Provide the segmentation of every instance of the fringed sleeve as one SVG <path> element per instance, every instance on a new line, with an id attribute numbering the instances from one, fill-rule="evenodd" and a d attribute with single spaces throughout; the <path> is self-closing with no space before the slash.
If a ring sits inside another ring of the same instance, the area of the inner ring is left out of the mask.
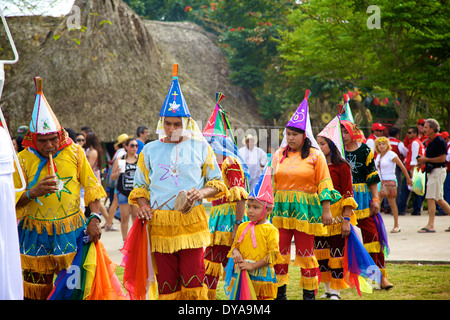
<path id="1" fill-rule="evenodd" d="M 13 179 L 15 188 L 22 188 L 22 184 L 19 173 L 18 174 L 18 169 L 15 162 L 14 163 L 15 171 L 13 174 Z M 16 217 L 19 221 L 24 215 L 26 206 L 24 206 L 19 208 L 16 206 Z M 17 203 L 23 194 L 27 192 L 26 188 L 24 191 L 20 192 L 15 192 L 15 202 L 17 206 Z M 24 172 L 24 177 L 27 184 L 27 175 Z M 22 169 L 23 173 L 24 169 L 21 164 Z M 20 154 L 19 157 L 20 159 Z"/>
<path id="2" fill-rule="evenodd" d="M 266 258 L 270 266 L 274 266 L 276 264 L 283 264 L 284 260 L 279 250 L 279 233 L 278 229 L 274 227 L 269 233 L 267 238 L 268 250 L 268 254 Z"/>
<path id="3" fill-rule="evenodd" d="M 247 200 L 248 196 L 248 193 L 245 188 L 245 175 L 243 171 L 242 167 L 239 161 L 235 158 L 229 155 L 224 161 L 222 165 L 222 176 L 225 184 L 229 189 L 229 195 L 227 200 L 231 202 L 242 200 Z"/>
<path id="4" fill-rule="evenodd" d="M 375 164 L 373 151 L 369 148 L 369 152 L 366 158 L 366 165 L 367 171 L 366 182 L 368 186 L 379 183 L 380 182 L 380 178 L 377 171 Z"/>
<path id="5" fill-rule="evenodd" d="M 224 196 L 229 196 L 229 192 L 227 187 L 223 180 L 221 171 L 217 163 L 213 149 L 208 145 L 206 145 L 207 150 L 207 154 L 203 164 L 202 171 L 202 175 L 205 179 L 205 183 L 203 187 L 212 187 L 218 190 L 218 194 L 212 197 L 207 199 L 209 201 L 222 198 Z"/>
<path id="6" fill-rule="evenodd" d="M 208 180 L 204 186 L 205 188 L 208 187 L 212 187 L 218 190 L 219 191 L 216 195 L 212 197 L 207 199 L 209 201 L 222 198 L 224 196 L 225 196 L 229 197 L 230 193 L 229 193 L 228 189 L 222 180 Z"/>

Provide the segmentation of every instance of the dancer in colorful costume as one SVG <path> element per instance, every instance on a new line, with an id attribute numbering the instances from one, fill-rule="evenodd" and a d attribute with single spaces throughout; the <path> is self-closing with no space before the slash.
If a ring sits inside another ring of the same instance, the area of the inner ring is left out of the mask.
<path id="1" fill-rule="evenodd" d="M 343 260 L 345 244 L 345 238 L 349 236 L 351 229 L 351 224 L 356 225 L 356 218 L 352 210 L 357 208 L 357 204 L 353 197 L 353 190 L 350 164 L 342 157 L 344 149 L 339 119 L 340 115 L 338 115 L 318 134 L 317 141 L 326 158 L 334 188 L 341 194 L 342 198 L 331 206 L 331 212 L 333 219 L 332 224 L 325 227 L 327 230 L 327 235 L 315 237 L 315 254 L 319 263 L 320 277 L 320 282 L 324 283 L 325 289 L 325 294 L 320 298 L 329 298 L 332 300 L 336 300 L 340 299 L 339 290 L 348 288 L 344 278 Z"/>
<path id="2" fill-rule="evenodd" d="M 242 223 L 238 228 L 234 241 L 228 255 L 229 259 L 226 268 L 226 276 L 224 290 L 231 300 L 273 300 L 277 295 L 277 284 L 274 264 L 284 262 L 279 251 L 279 234 L 278 229 L 271 224 L 267 219 L 273 208 L 272 167 L 267 165 L 252 191 L 249 193 L 247 213 L 250 221 Z M 254 290 L 254 295 L 249 294 Z M 251 283 L 247 283 L 249 278 Z M 247 291 L 247 295 L 243 294 Z"/>
<path id="3" fill-rule="evenodd" d="M 277 299 L 286 299 L 286 286 L 289 282 L 288 267 L 291 257 L 290 253 L 292 236 L 294 237 L 296 249 L 296 256 L 294 264 L 301 266 L 301 274 L 300 285 L 303 289 L 303 299 L 315 299 L 315 291 L 318 287 L 318 263 L 314 254 L 314 236 L 322 236 L 325 232 L 324 225 L 330 224 L 332 220 L 330 205 L 338 201 L 342 196 L 334 189 L 325 158 L 312 134 L 308 111 L 308 104 L 309 90 L 307 90 L 304 100 L 287 124 L 285 130 L 285 136 L 280 149 L 275 153 L 273 159 L 274 177 L 275 205 L 272 216 L 272 222 L 280 231 L 280 250 L 285 262 L 275 266 L 279 290 Z"/>
<path id="4" fill-rule="evenodd" d="M 78 242 L 78 250 L 73 260 L 72 264 L 68 269 L 64 269 L 60 272 L 55 280 L 55 285 L 47 300 L 125 300 L 126 296 L 121 284 L 115 272 L 116 264 L 112 262 L 102 242 L 97 240 L 97 243 L 89 242 L 88 237 L 79 237 Z"/>
<path id="5" fill-rule="evenodd" d="M 217 284 L 222 271 L 222 266 L 225 267 L 227 263 L 227 256 L 234 238 L 237 228 L 241 223 L 248 220 L 245 214 L 245 202 L 249 196 L 245 186 L 249 176 L 245 165 L 238 154 L 238 149 L 234 142 L 233 135 L 225 111 L 219 103 L 226 96 L 222 93 L 218 92 L 216 95 L 216 105 L 203 131 L 204 136 L 214 151 L 217 161 L 222 172 L 222 178 L 229 191 L 229 195 L 212 201 L 212 206 L 209 218 L 209 228 L 211 235 L 211 244 L 205 250 L 205 257 L 206 274 L 203 282 L 208 286 L 208 298 L 215 301 Z"/>
<path id="6" fill-rule="evenodd" d="M 129 196 L 130 203 L 139 205 L 138 219 L 147 219 L 150 237 L 150 248 L 156 264 L 159 299 L 207 299 L 206 288 L 203 284 L 205 272 L 203 247 L 210 245 L 210 235 L 208 225 L 208 216 L 201 202 L 205 198 L 219 198 L 228 194 L 228 190 L 222 179 L 221 171 L 214 156 L 214 152 L 205 139 L 191 115 L 179 85 L 177 73 L 177 66 L 175 63 L 172 83 L 161 110 L 156 132 L 159 136 L 159 140 L 148 143 L 140 154 L 134 180 L 134 187 Z M 179 192 L 187 190 L 187 200 L 191 203 L 195 202 L 193 209 L 187 214 L 174 210 L 175 198 Z"/>
<path id="7" fill-rule="evenodd" d="M 24 138 L 23 145 L 27 148 L 18 154 L 19 161 L 27 181 L 26 190 L 16 194 L 16 212 L 18 221 L 19 239 L 24 282 L 24 297 L 31 299 L 46 299 L 53 288 L 52 282 L 54 274 L 70 266 L 78 249 L 77 240 L 86 233 L 92 242 L 97 242 L 101 235 L 99 201 L 107 195 L 96 178 L 82 149 L 69 138 L 67 133 L 61 126 L 42 92 L 42 79 L 38 77 L 35 79 L 36 89 L 36 97 L 29 131 Z M 92 215 L 87 222 L 80 208 L 80 191 L 81 185 L 85 191 L 84 198 L 85 204 L 91 208 Z M 14 182 L 16 187 L 21 187 L 20 176 L 16 171 L 14 175 Z"/>
<path id="8" fill-rule="evenodd" d="M 387 250 L 387 240 L 384 229 L 384 224 L 379 213 L 380 209 L 380 201 L 378 197 L 378 187 L 377 185 L 380 181 L 375 165 L 373 152 L 368 146 L 363 143 L 364 139 L 364 135 L 360 129 L 353 123 L 347 120 L 340 120 L 345 148 L 345 153 L 347 161 L 351 164 L 352 170 L 352 178 L 354 197 L 359 206 L 355 211 L 357 221 L 357 225 L 361 230 L 364 245 L 381 271 L 382 275 L 381 284 L 381 289 L 389 289 L 394 286 L 387 280 L 387 274 L 385 268 L 385 256 L 383 252 L 386 247 Z M 348 103 L 346 103 L 345 108 L 349 108 Z"/>

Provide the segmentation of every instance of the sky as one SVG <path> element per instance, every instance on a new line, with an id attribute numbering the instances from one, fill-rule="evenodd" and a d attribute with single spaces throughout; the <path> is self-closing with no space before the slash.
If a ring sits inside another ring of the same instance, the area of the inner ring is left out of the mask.
<path id="1" fill-rule="evenodd" d="M 4 16 L 13 16 L 36 15 L 54 16 L 56 17 L 69 14 L 73 5 L 76 0 L 0 0 L 0 8 L 3 12 Z"/>

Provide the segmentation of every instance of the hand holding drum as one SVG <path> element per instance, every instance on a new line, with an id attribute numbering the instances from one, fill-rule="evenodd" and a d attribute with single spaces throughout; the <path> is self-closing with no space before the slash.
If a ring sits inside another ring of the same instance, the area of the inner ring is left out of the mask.
<path id="1" fill-rule="evenodd" d="M 184 214 L 188 214 L 193 208 L 200 195 L 198 195 L 194 192 L 196 191 L 200 193 L 197 189 L 194 188 L 188 191 L 182 190 L 184 191 L 180 191 L 175 200 L 174 209 L 178 211 L 180 211 Z"/>

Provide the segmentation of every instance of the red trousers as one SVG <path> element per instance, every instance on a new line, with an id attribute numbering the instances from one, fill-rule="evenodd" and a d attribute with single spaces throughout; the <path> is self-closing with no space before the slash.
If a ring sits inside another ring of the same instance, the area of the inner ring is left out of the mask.
<path id="1" fill-rule="evenodd" d="M 368 244 L 374 244 L 379 243 L 379 237 L 374 218 L 370 216 L 366 218 L 358 220 L 357 225 L 361 230 L 362 239 L 364 245 L 369 245 L 369 247 L 373 247 Z M 380 269 L 383 275 L 386 276 L 385 270 L 385 259 L 384 254 L 381 250 L 368 248 L 369 253 L 376 264 Z"/>
<path id="2" fill-rule="evenodd" d="M 203 248 L 197 248 L 195 249 L 186 249 L 171 253 L 163 253 L 155 252 L 154 255 L 156 262 L 158 274 L 157 273 L 158 290 L 160 297 L 164 298 L 160 295 L 170 295 L 168 299 L 202 299 L 206 298 L 206 293 L 203 287 L 203 281 L 205 274 L 204 255 Z M 180 291 L 188 292 L 186 295 Z M 186 289 L 195 289 L 193 290 L 184 290 Z"/>
<path id="3" fill-rule="evenodd" d="M 208 296 L 209 300 L 215 300 L 216 294 L 216 290 L 217 286 L 221 273 L 221 267 L 222 265 L 224 270 L 228 261 L 227 255 L 231 247 L 224 245 L 213 245 L 215 246 L 210 246 L 205 249 L 205 253 L 204 258 L 208 265 L 205 276 L 204 281 L 208 288 Z"/>
<path id="4" fill-rule="evenodd" d="M 300 286 L 305 289 L 310 290 L 314 290 L 318 288 L 318 279 L 317 275 L 318 267 L 318 263 L 314 253 L 314 235 L 310 235 L 296 230 L 279 228 L 279 247 L 281 255 L 285 257 L 285 264 L 278 264 L 274 267 L 278 282 L 279 282 L 279 286 L 288 283 L 288 269 L 290 256 L 292 236 L 294 239 L 296 250 L 296 257 L 294 265 L 299 265 L 301 269 L 301 273 Z"/>

